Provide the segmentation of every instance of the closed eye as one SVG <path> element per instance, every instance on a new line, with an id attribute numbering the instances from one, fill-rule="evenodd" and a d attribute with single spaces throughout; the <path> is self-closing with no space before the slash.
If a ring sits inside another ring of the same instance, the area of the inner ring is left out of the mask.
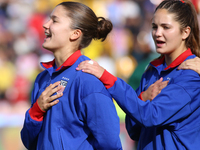
<path id="1" fill-rule="evenodd" d="M 157 25 L 153 23 L 152 24 L 152 29 L 157 29 Z"/>
<path id="2" fill-rule="evenodd" d="M 53 15 L 49 17 L 52 19 L 53 23 L 58 22 L 58 19 L 60 19 L 56 16 Z"/>
<path id="3" fill-rule="evenodd" d="M 171 28 L 167 26 L 163 26 L 164 29 L 169 29 Z"/>
<path id="4" fill-rule="evenodd" d="M 157 26 L 152 26 L 153 31 L 154 30 L 157 29 Z"/>

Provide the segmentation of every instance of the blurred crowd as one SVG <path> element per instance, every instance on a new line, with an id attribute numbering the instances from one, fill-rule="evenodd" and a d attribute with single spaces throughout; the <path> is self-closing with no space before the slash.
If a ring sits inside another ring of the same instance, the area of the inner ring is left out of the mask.
<path id="1" fill-rule="evenodd" d="M 44 22 L 48 19 L 51 12 L 54 7 L 64 0 L 0 0 L 0 127 L 16 124 L 22 125 L 23 119 L 13 119 L 12 116 L 9 122 L 4 120 L 8 120 L 8 116 L 19 113 L 22 117 L 30 105 L 30 96 L 33 84 L 34 81 L 38 73 L 42 71 L 42 69 L 39 64 L 41 62 L 49 61 L 53 59 L 53 55 L 48 51 L 42 48 L 42 44 L 44 39 L 44 30 L 42 26 Z M 151 60 L 158 56 L 155 52 L 155 48 L 151 36 L 151 19 L 156 5 L 163 0 L 75 0 L 91 7 L 98 16 L 103 16 L 110 19 L 112 21 L 114 28 L 106 41 L 102 43 L 98 41 L 92 41 L 91 45 L 81 51 L 86 55 L 98 62 L 110 72 L 126 81 L 135 89 L 139 86 L 140 78 L 150 60 Z M 191 0 L 194 4 L 200 19 L 200 0 Z M 124 114 L 118 110 L 121 121 L 124 122 Z"/>
<path id="2" fill-rule="evenodd" d="M 29 101 L 32 84 L 36 76 L 41 70 L 39 63 L 41 61 L 48 61 L 53 59 L 52 54 L 41 47 L 44 39 L 44 31 L 42 25 L 48 18 L 52 9 L 62 0 L 1 0 L 0 3 L 0 73 L 1 71 L 0 80 L 0 101 L 6 101 L 13 105 L 19 102 Z M 91 46 L 83 50 L 84 54 L 101 63 L 105 63 L 111 73 L 116 74 L 125 78 L 128 78 L 133 71 L 137 64 L 137 62 L 143 59 L 143 54 L 151 51 L 151 42 L 149 36 L 150 25 L 149 23 L 154 6 L 150 1 L 142 0 L 135 1 L 119 0 L 81 0 L 79 1 L 91 7 L 95 11 L 97 15 L 102 15 L 109 19 L 113 22 L 114 28 L 110 37 L 104 44 L 96 41 L 92 42 Z"/>

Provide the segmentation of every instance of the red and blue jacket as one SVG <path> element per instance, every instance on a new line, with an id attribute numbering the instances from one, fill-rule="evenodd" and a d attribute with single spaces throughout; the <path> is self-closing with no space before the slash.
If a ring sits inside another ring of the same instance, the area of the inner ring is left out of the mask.
<path id="1" fill-rule="evenodd" d="M 32 96 L 32 107 L 26 112 L 24 125 L 21 131 L 21 138 L 26 148 L 30 150 L 102 150 L 121 150 L 122 148 L 119 136 L 120 131 L 119 124 L 119 120 L 112 98 L 102 83 L 95 77 L 89 74 L 76 70 L 76 68 L 80 62 L 90 59 L 81 54 L 80 50 L 78 50 L 64 62 L 64 64 L 58 68 L 55 67 L 55 60 L 41 65 L 46 69 L 38 75 L 35 81 Z M 65 87 L 63 92 L 63 96 L 59 98 L 59 103 L 50 108 L 47 112 L 44 112 L 38 107 L 37 100 L 46 87 L 53 83 L 60 81 Z"/>
<path id="2" fill-rule="evenodd" d="M 190 48 L 178 57 L 167 67 L 163 57 L 151 62 L 148 68 L 143 75 L 141 81 L 139 88 L 135 91 L 124 81 L 111 75 L 106 70 L 100 79 L 105 85 L 109 92 L 126 114 L 126 128 L 130 137 L 134 140 L 138 141 L 138 150 L 197 150 L 200 146 L 200 79 L 199 74 L 192 70 L 178 70 L 177 67 L 185 60 L 197 57 L 191 53 Z M 140 99 L 142 92 L 148 89 L 148 87 L 161 78 L 162 76 L 164 81 L 169 80 L 168 85 L 151 101 L 148 100 L 145 102 Z"/>

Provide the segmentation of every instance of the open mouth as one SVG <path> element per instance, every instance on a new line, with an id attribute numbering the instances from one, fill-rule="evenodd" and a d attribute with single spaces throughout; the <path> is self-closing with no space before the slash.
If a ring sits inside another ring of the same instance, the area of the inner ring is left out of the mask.
<path id="1" fill-rule="evenodd" d="M 49 33 L 45 32 L 46 39 L 49 38 L 51 38 L 52 35 Z"/>
<path id="2" fill-rule="evenodd" d="M 156 43 L 159 44 L 164 44 L 165 42 L 158 40 L 156 40 Z"/>
<path id="3" fill-rule="evenodd" d="M 157 47 L 161 47 L 164 43 L 165 45 L 165 42 L 160 40 L 156 40 L 156 43 Z"/>

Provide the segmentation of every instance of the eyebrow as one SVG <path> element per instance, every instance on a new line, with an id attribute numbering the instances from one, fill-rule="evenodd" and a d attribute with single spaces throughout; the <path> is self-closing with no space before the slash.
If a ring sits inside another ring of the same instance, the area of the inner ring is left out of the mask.
<path id="1" fill-rule="evenodd" d="M 167 23 L 162 23 L 161 26 L 162 26 L 171 25 Z M 152 23 L 152 25 L 156 25 L 158 24 Z"/>
<path id="2" fill-rule="evenodd" d="M 53 15 L 48 16 L 52 19 L 60 19 L 58 17 L 54 15 Z"/>

